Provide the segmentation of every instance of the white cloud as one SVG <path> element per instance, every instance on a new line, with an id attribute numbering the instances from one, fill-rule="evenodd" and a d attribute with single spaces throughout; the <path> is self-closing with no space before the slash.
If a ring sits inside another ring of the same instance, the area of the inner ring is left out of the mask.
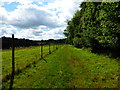
<path id="1" fill-rule="evenodd" d="M 48 31 L 44 31 L 41 38 L 44 39 L 57 39 L 64 38 L 63 32 L 65 28 L 66 27 L 62 27 L 58 28 L 52 29 Z"/>
<path id="2" fill-rule="evenodd" d="M 8 17 L 7 21 L 6 19 L 6 24 L 9 24 L 15 26 L 19 28 L 32 28 L 37 27 L 41 25 L 44 25 L 49 27 L 52 28 L 61 26 L 59 23 L 58 19 L 57 18 L 57 17 L 53 11 L 50 11 L 44 8 L 40 7 L 39 7 L 36 5 L 19 5 L 16 10 L 12 11 L 14 12 L 9 12 L 9 13 L 5 15 L 7 16 L 2 17 L 2 22 L 4 18 Z"/>
<path id="3" fill-rule="evenodd" d="M 81 2 L 84 0 L 69 0 L 69 1 L 68 0 L 56 0 L 55 2 L 52 3 L 49 3 L 48 5 L 44 6 L 50 9 L 53 9 L 54 10 L 56 8 L 57 12 L 61 11 L 62 13 L 61 12 L 59 16 L 60 16 L 66 19 L 69 19 L 72 18 L 73 15 L 77 9 L 78 10 L 79 7 Z M 61 16 L 62 15 L 62 16 Z"/>
<path id="4" fill-rule="evenodd" d="M 42 2 L 38 2 L 38 4 L 42 5 L 44 3 Z"/>
<path id="5" fill-rule="evenodd" d="M 15 10 L 11 12 L 7 12 L 4 7 L 0 7 L 0 11 L 2 11 L 2 13 L 0 15 L 0 22 L 2 25 L 2 31 L 0 31 L 0 36 L 6 35 L 4 36 L 9 36 L 12 34 L 10 33 L 15 33 L 15 36 L 18 38 L 27 38 L 36 40 L 45 39 L 55 39 L 64 38 L 63 32 L 66 26 L 65 20 L 66 21 L 67 19 L 71 19 L 76 10 L 80 8 L 79 7 L 80 3 L 84 0 L 2 0 L 2 2 L 6 2 L 10 3 L 14 2 L 18 2 L 22 5 L 18 5 Z M 33 2 L 37 2 L 39 4 L 44 4 L 45 1 L 46 3 L 47 1 L 48 5 L 37 6 L 36 4 L 32 4 Z M 10 26 L 9 27 L 9 28 L 6 27 Z M 1 30 L 1 26 L 0 28 Z"/>
<path id="6" fill-rule="evenodd" d="M 2 25 L 4 26 L 0 27 L 0 36 L 5 36 L 10 37 L 10 35 L 15 34 L 16 34 L 16 33 L 18 29 L 10 25 Z"/>
<path id="7" fill-rule="evenodd" d="M 0 1 L 0 6 L 3 6 L 4 4 L 5 3 Z"/>
<path id="8" fill-rule="evenodd" d="M 8 17 L 8 12 L 4 9 L 6 8 L 0 7 L 0 13 L 1 11 L 0 16 L 0 23 L 3 24 L 7 21 Z"/>

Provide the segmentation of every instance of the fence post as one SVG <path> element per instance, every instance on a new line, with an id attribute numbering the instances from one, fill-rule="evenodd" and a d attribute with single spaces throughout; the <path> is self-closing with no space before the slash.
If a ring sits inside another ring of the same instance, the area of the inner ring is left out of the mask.
<path id="1" fill-rule="evenodd" d="M 53 44 L 53 52 L 55 48 L 54 47 L 54 41 Z"/>
<path id="2" fill-rule="evenodd" d="M 55 42 L 55 49 L 57 49 L 57 44 Z"/>
<path id="3" fill-rule="evenodd" d="M 56 44 L 56 50 L 57 48 L 57 42 Z"/>
<path id="4" fill-rule="evenodd" d="M 58 48 L 58 43 L 56 44 L 57 46 L 57 50 Z"/>
<path id="5" fill-rule="evenodd" d="M 58 42 L 58 48 L 60 48 L 60 44 Z"/>
<path id="6" fill-rule="evenodd" d="M 55 46 L 54 47 L 56 51 L 56 43 L 54 44 Z"/>
<path id="7" fill-rule="evenodd" d="M 14 34 L 12 34 L 12 72 L 10 84 L 10 88 L 8 89 L 12 90 L 14 79 L 15 68 L 14 55 Z"/>
<path id="8" fill-rule="evenodd" d="M 49 44 L 49 54 L 51 54 L 50 47 L 50 41 Z"/>
<path id="9" fill-rule="evenodd" d="M 43 59 L 43 46 L 41 42 L 41 59 Z"/>

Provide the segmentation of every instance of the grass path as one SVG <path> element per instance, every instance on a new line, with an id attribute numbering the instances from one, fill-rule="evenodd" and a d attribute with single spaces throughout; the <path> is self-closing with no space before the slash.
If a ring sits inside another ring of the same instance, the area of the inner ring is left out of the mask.
<path id="1" fill-rule="evenodd" d="M 84 51 L 80 49 L 74 48 L 73 46 L 65 45 L 52 54 L 46 57 L 45 60 L 47 60 L 47 64 L 44 60 L 42 60 L 23 71 L 18 75 L 15 76 L 14 85 L 13 87 L 16 88 L 117 88 L 118 86 L 118 78 L 120 74 L 118 71 L 119 69 L 118 61 L 114 59 L 110 59 L 110 58 L 104 56 L 100 56 L 89 52 L 88 51 Z M 9 80 L 8 82 L 3 84 L 3 87 L 9 88 Z"/>

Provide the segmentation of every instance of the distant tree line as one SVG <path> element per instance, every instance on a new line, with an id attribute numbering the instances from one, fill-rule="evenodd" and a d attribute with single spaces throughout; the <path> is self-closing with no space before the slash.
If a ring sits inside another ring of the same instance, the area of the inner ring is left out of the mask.
<path id="1" fill-rule="evenodd" d="M 113 54 L 114 57 L 120 56 L 120 1 L 118 2 L 82 2 L 82 4 L 80 6 L 81 9 L 77 11 L 76 12 L 71 20 L 68 20 L 67 23 L 68 26 L 67 27 L 64 31 L 64 33 L 67 38 L 67 43 L 74 45 L 77 47 L 81 48 L 82 47 L 91 48 L 91 51 L 94 52 L 98 52 L 102 53 Z"/>
<path id="2" fill-rule="evenodd" d="M 19 39 L 15 38 L 14 40 L 15 44 L 15 47 L 25 47 L 34 46 L 38 46 L 38 43 L 34 41 L 26 39 Z M 12 47 L 12 38 L 4 37 L 2 37 L 2 49 L 10 49 L 8 48 Z"/>
<path id="3" fill-rule="evenodd" d="M 65 43 L 65 39 L 61 39 L 55 40 L 54 39 L 44 40 L 38 41 L 40 40 L 36 40 L 22 39 L 14 38 L 15 47 L 25 47 L 34 46 L 45 45 L 50 43 L 54 43 L 58 44 Z M 12 47 L 12 38 L 8 37 L 2 37 L 1 39 L 0 37 L 0 41 L 2 38 L 2 49 L 8 49 Z"/>

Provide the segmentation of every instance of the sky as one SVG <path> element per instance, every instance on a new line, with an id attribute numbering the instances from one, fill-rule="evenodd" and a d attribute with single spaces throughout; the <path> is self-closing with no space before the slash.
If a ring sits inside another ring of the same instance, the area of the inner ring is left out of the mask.
<path id="1" fill-rule="evenodd" d="M 34 40 L 39 40 L 56 39 L 60 39 L 65 38 L 64 34 L 63 33 L 66 27 L 67 26 L 66 21 L 71 19 L 76 11 L 76 10 L 80 9 L 79 7 L 81 3 L 84 0 L 1 0 L 0 3 L 0 37 L 4 36 L 9 37 L 11 37 L 13 33 L 15 36 L 15 38 L 24 38 Z"/>

